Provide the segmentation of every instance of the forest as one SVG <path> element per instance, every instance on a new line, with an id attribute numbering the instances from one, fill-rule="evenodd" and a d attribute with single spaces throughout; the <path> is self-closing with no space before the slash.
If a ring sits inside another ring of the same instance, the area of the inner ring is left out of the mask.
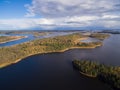
<path id="1" fill-rule="evenodd" d="M 74 60 L 72 63 L 75 68 L 80 71 L 80 73 L 86 76 L 91 77 L 95 77 L 104 82 L 105 83 L 106 83 L 112 87 L 113 88 L 120 89 L 120 67 L 115 66 L 117 67 L 110 66 L 108 65 L 109 66 L 95 62 L 93 62 L 89 60 Z"/>

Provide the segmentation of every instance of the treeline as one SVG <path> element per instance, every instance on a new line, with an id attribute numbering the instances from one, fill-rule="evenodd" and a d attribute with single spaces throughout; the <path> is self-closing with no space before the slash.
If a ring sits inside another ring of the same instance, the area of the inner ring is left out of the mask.
<path id="1" fill-rule="evenodd" d="M 120 67 L 107 66 L 103 64 L 100 64 L 98 63 L 85 60 L 75 60 L 71 63 L 73 63 L 74 67 L 78 69 L 80 72 L 87 76 L 92 77 L 96 77 L 100 80 L 110 85 L 111 85 L 112 88 L 120 89 Z"/>

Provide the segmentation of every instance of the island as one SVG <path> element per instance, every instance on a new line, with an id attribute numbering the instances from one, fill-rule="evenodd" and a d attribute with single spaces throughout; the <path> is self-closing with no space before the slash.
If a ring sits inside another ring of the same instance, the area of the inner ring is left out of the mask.
<path id="1" fill-rule="evenodd" d="M 0 44 L 9 42 L 17 40 L 28 37 L 26 36 L 0 36 Z"/>
<path id="2" fill-rule="evenodd" d="M 105 83 L 106 83 L 112 87 L 113 88 L 117 90 L 119 90 L 120 88 L 120 67 L 117 67 L 116 65 L 116 67 L 104 65 L 105 64 L 100 64 L 96 62 L 94 62 L 87 60 L 76 60 L 72 61 L 73 66 L 78 70 L 80 71 L 80 73 L 86 76 L 93 78 L 97 78 Z"/>
<path id="3" fill-rule="evenodd" d="M 102 41 L 94 42 L 84 43 L 86 42 L 82 42 L 80 41 L 86 38 L 89 38 L 91 34 L 89 35 L 85 35 L 81 33 L 74 33 L 72 34 L 66 35 L 53 37 L 49 38 L 39 39 L 39 38 L 35 40 L 27 42 L 12 46 L 6 47 L 1 47 L 0 50 L 0 68 L 4 67 L 8 65 L 10 65 L 14 63 L 16 63 L 25 58 L 32 55 L 46 53 L 59 52 L 63 52 L 70 49 L 79 48 L 90 49 L 98 47 L 103 45 Z M 107 37 L 104 37 L 104 39 L 108 37 L 109 35 L 107 34 L 105 34 L 103 35 Z M 102 34 L 96 34 L 100 36 Z"/>

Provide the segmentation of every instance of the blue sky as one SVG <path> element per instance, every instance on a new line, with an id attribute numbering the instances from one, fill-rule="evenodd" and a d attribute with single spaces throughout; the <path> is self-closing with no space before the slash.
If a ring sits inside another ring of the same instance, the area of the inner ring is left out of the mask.
<path id="1" fill-rule="evenodd" d="M 120 29 L 120 0 L 76 0 L 0 0 L 0 30 L 24 30 L 35 29 L 50 30 L 59 28 L 64 29 L 65 27 L 66 31 L 68 29 L 92 29 Z"/>
<path id="2" fill-rule="evenodd" d="M 0 19 L 6 19 L 19 18 L 24 18 L 24 16 L 26 12 L 26 8 L 24 6 L 25 4 L 30 3 L 31 3 L 31 0 L 0 0 Z"/>

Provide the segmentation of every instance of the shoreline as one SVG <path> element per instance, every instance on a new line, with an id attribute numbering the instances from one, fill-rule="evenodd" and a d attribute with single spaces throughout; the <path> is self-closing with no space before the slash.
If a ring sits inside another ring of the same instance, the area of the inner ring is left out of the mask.
<path id="1" fill-rule="evenodd" d="M 72 47 L 61 50 L 57 51 L 53 51 L 43 52 L 39 52 L 34 54 L 30 54 L 22 58 L 18 59 L 13 62 L 2 64 L 0 65 L 0 69 L 3 68 L 4 68 L 13 64 L 15 64 L 28 57 L 39 54 L 43 54 L 56 53 L 60 53 L 64 52 L 68 50 L 75 49 L 93 49 L 103 45 L 95 45 L 97 46 L 89 47 Z"/>
<path id="2" fill-rule="evenodd" d="M 6 41 L 2 42 L 0 42 L 0 44 L 8 43 L 9 42 L 19 40 L 25 38 L 29 37 L 28 36 L 24 36 L 20 38 L 19 38 Z"/>
<path id="3" fill-rule="evenodd" d="M 79 70 L 80 74 L 81 74 L 88 77 L 92 78 L 96 78 L 98 76 L 93 76 L 80 71 Z"/>

